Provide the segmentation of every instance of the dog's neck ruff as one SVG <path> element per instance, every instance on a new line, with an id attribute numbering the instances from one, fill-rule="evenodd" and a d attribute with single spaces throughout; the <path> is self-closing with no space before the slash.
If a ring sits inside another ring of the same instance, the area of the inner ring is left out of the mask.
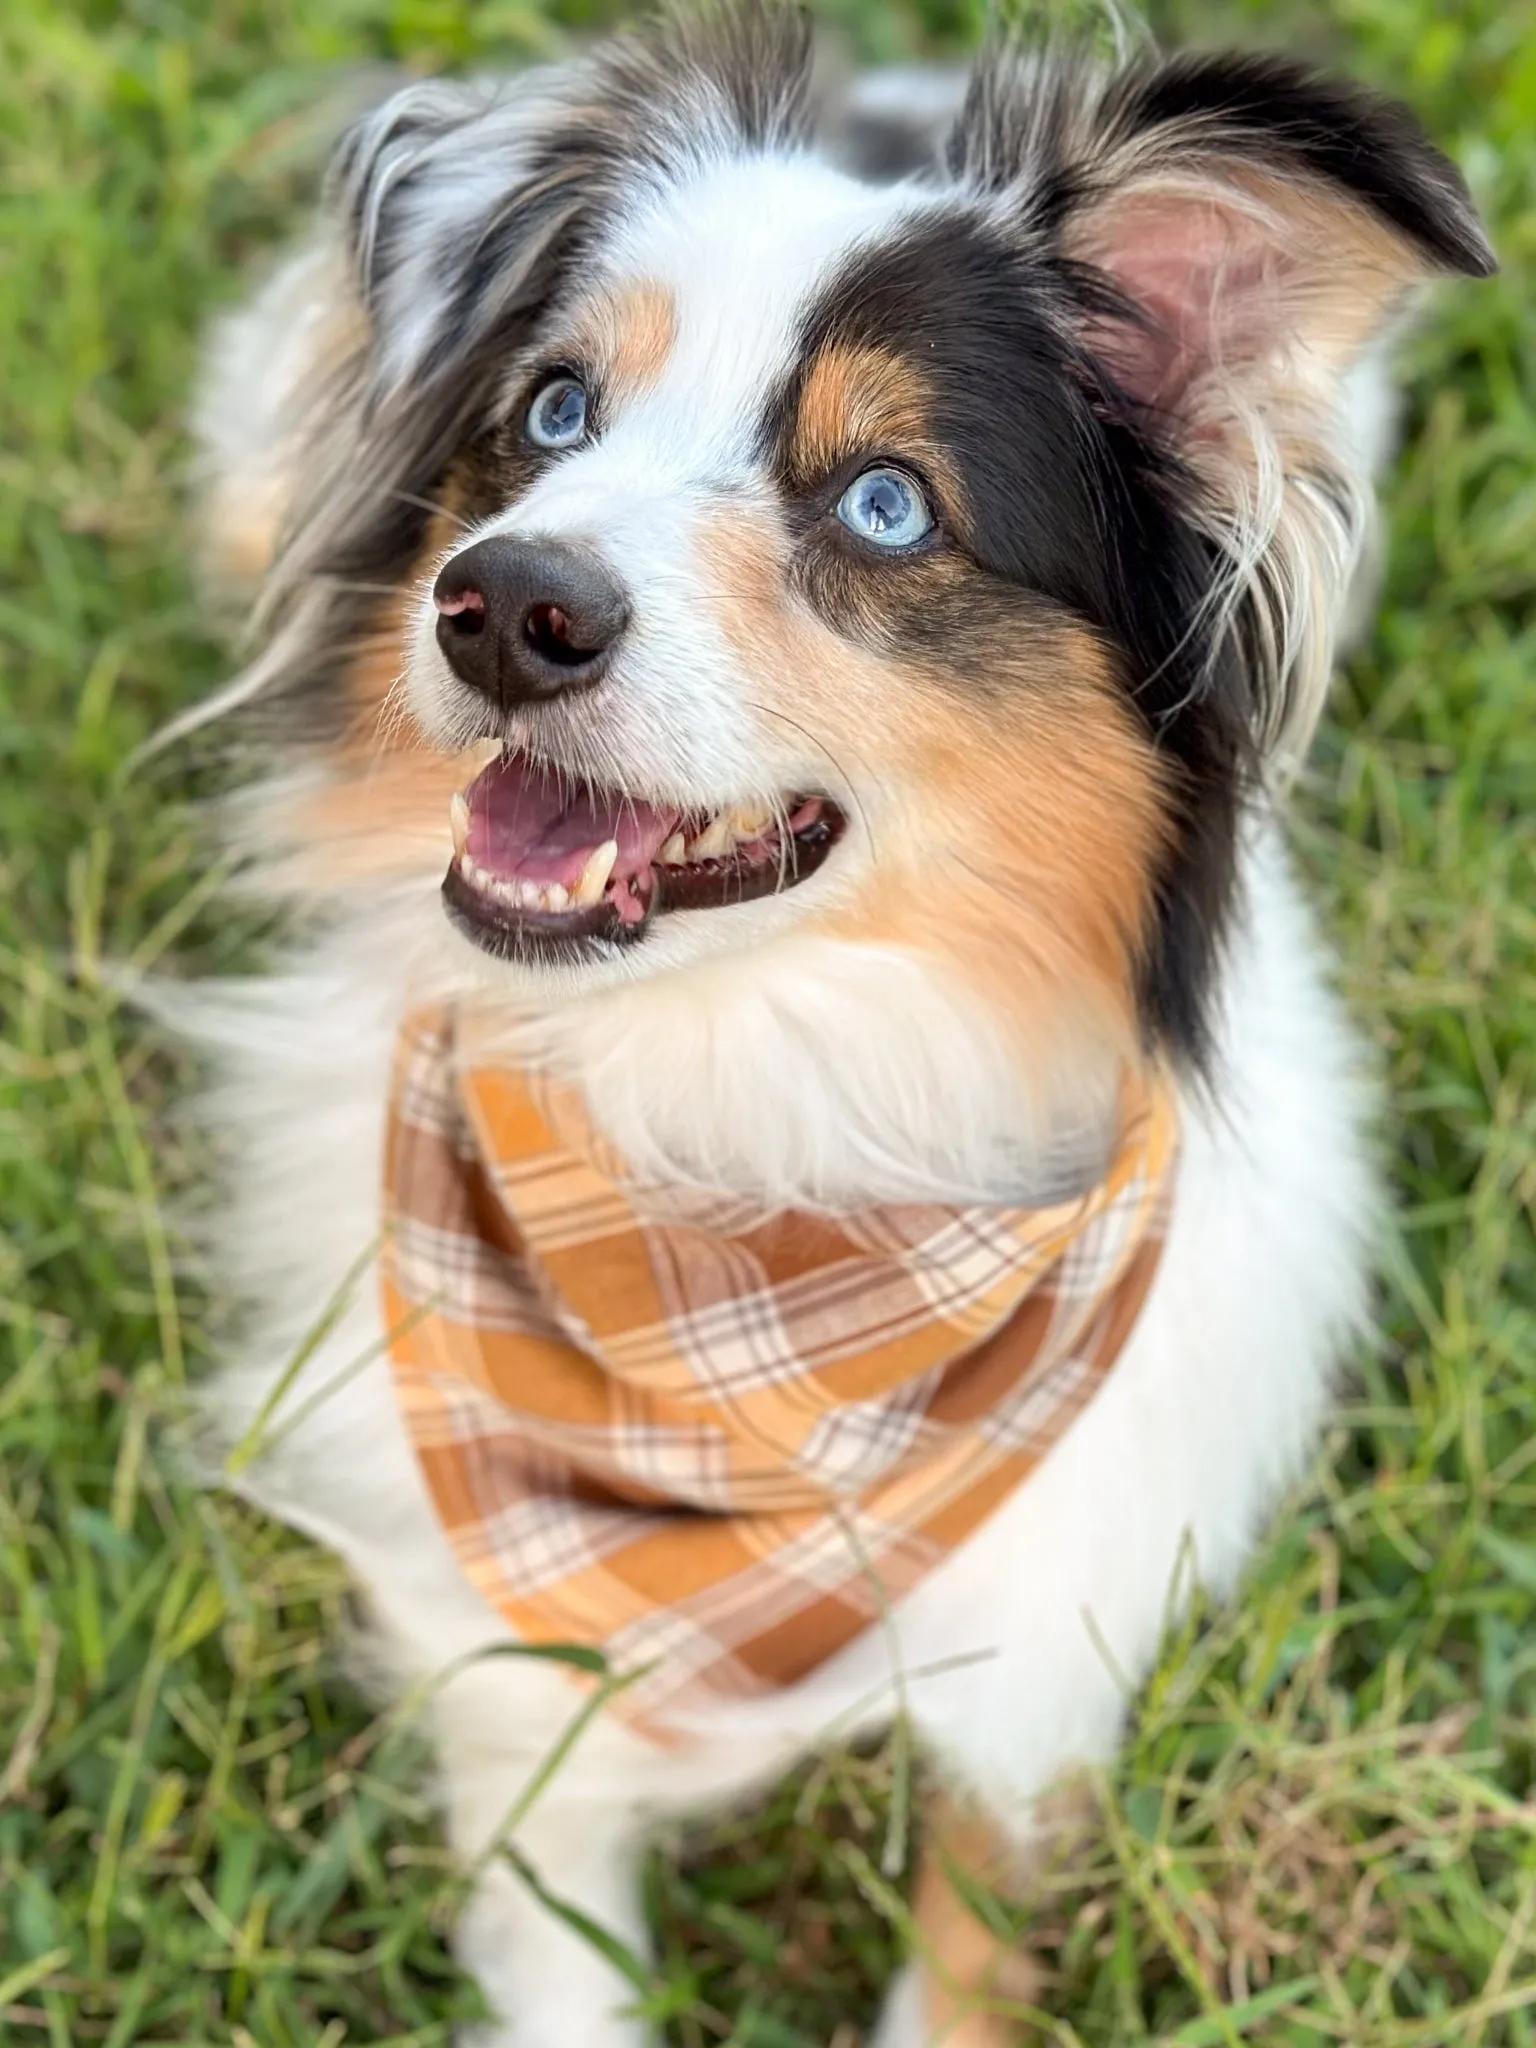
<path id="1" fill-rule="evenodd" d="M 1107 1174 L 1085 1197 L 1045 1209 L 890 1206 L 831 1216 L 763 1212 L 729 1196 L 633 1183 L 586 1122 L 576 1097 L 476 1050 L 467 1020 L 436 1011 L 411 1018 L 399 1037 L 386 1153 L 383 1294 L 398 1400 L 434 1505 L 467 1577 L 524 1642 L 600 1650 L 614 1675 L 638 1674 L 617 1697 L 620 1711 L 655 1729 L 659 1710 L 768 1691 L 800 1680 L 877 1619 L 994 1512 L 1054 1445 L 1110 1370 L 1133 1325 L 1159 1261 L 1178 1135 L 1172 1092 L 1161 1080 L 1128 1089 L 1122 1144 Z"/>

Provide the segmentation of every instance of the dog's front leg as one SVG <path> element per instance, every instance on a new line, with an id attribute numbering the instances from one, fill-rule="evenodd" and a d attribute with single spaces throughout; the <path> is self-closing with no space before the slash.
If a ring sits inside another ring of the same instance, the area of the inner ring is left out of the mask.
<path id="1" fill-rule="evenodd" d="M 454 1936 L 455 1953 L 478 1982 L 494 2020 L 465 2036 L 477 2048 L 642 2048 L 648 2031 L 623 2009 L 636 2001 L 636 1989 L 603 1953 L 540 1898 L 540 1890 L 604 1929 L 640 1959 L 649 1952 L 638 1882 L 645 1829 L 640 1809 L 650 1748 L 602 1716 L 541 1787 L 551 1750 L 580 1700 L 565 1678 L 518 1661 L 486 1660 L 458 1673 L 441 1692 L 430 1717 L 450 1844 L 474 1879 Z"/>
<path id="2" fill-rule="evenodd" d="M 930 1802 L 912 1907 L 918 1950 L 890 1988 L 873 2048 L 1016 2048 L 1026 2035 L 1018 2016 L 1040 2004 L 1040 1973 L 1027 1948 L 1004 1939 L 978 1917 L 964 1891 L 971 1886 L 1007 1901 L 1024 1894 L 1056 1850 L 1082 1830 L 1089 1809 L 1085 1795 L 1066 1789 L 1051 1796 L 1009 1830 L 977 1804 L 942 1795 Z"/>
<path id="3" fill-rule="evenodd" d="M 458 1961 L 476 1980 L 495 2020 L 466 2031 L 460 2048 L 640 2048 L 648 2031 L 624 2010 L 638 1994 L 598 1948 L 549 1908 L 498 1842 L 499 1829 L 520 1789 L 517 1773 L 479 1758 L 471 1768 L 446 1758 L 449 1833 L 455 1850 L 477 1874 L 453 1936 Z M 640 1904 L 641 1832 L 633 1811 L 606 1801 L 549 1796 L 511 1838 L 511 1846 L 545 1891 L 608 1931 L 638 1957 L 647 1955 L 648 1939 Z"/>

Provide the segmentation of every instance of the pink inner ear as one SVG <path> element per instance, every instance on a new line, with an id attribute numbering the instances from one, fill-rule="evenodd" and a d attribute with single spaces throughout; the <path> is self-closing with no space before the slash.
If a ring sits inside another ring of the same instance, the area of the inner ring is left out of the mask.
<path id="1" fill-rule="evenodd" d="M 1144 405 L 1176 410 L 1209 370 L 1250 360 L 1280 339 L 1281 310 L 1279 281 L 1285 258 L 1273 228 L 1241 209 L 1194 197 L 1146 194 L 1114 204 L 1084 253 L 1146 314 L 1151 325 L 1094 322 L 1089 338 L 1122 388 Z"/>

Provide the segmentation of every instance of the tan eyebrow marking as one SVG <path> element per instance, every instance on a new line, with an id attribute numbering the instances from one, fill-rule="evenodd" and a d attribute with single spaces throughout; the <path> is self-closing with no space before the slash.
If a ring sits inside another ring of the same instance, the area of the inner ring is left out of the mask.
<path id="1" fill-rule="evenodd" d="M 652 280 L 637 280 L 591 302 L 576 339 L 602 370 L 606 384 L 621 397 L 654 387 L 662 375 L 674 345 L 677 331 L 677 311 L 672 292 Z"/>
<path id="2" fill-rule="evenodd" d="M 906 457 L 932 481 L 945 511 L 963 535 L 970 527 L 969 499 L 953 458 L 935 424 L 933 388 L 919 367 L 898 354 L 867 345 L 833 343 L 820 351 L 810 365 L 802 386 L 784 463 L 790 485 L 809 489 L 850 458 L 879 451 L 897 459 Z"/>
<path id="3" fill-rule="evenodd" d="M 915 367 L 902 358 L 868 346 L 833 344 L 817 353 L 802 385 L 789 453 L 791 473 L 798 479 L 820 476 L 850 455 L 875 446 L 929 448 L 933 441 L 928 384 Z"/>

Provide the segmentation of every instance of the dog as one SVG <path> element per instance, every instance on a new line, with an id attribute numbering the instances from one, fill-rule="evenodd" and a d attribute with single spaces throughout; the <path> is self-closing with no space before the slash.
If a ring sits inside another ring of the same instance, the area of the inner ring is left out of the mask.
<path id="1" fill-rule="evenodd" d="M 216 335 L 197 415 L 207 476 L 200 543 L 215 586 L 259 587 L 256 659 L 191 721 L 236 714 L 266 766 L 230 813 L 252 886 L 294 932 L 268 977 L 191 992 L 184 1016 L 218 1066 L 204 1109 L 232 1164 L 211 1247 L 220 1288 L 249 1309 L 208 1407 L 245 1493 L 346 1560 L 367 1602 L 371 1666 L 428 1724 L 450 1839 L 474 1878 L 455 1941 L 495 2017 L 474 2037 L 501 2048 L 638 2048 L 628 1985 L 539 1895 L 562 1897 L 643 1951 L 637 1872 L 648 1827 L 758 1788 L 819 1742 L 908 1717 L 949 1814 L 917 1890 L 922 1943 L 879 2020 L 880 2048 L 997 2042 L 1029 1979 L 965 1911 L 945 1867 L 1018 1882 L 1050 1833 L 1052 1788 L 1113 1756 L 1126 1700 L 1195 1582 L 1223 1594 L 1316 1445 L 1338 1366 L 1365 1326 L 1382 1197 L 1370 1154 L 1371 1082 L 1283 847 L 1284 793 L 1306 753 L 1373 531 L 1373 477 L 1391 434 L 1389 349 L 1431 279 L 1488 274 L 1494 259 L 1460 178 L 1400 107 L 1276 57 L 1037 52 L 1000 38 L 969 71 L 826 78 L 798 12 L 752 0 L 675 16 L 547 67 L 488 83 L 411 82 L 346 135 L 313 236 Z M 542 1766 L 575 1714 L 588 1721 L 559 1771 Z"/>

